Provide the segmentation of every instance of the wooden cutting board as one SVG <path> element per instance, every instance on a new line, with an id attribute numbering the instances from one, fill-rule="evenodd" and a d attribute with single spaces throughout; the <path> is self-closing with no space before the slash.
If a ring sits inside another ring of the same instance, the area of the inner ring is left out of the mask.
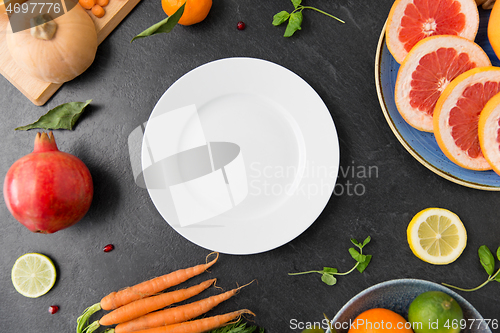
<path id="1" fill-rule="evenodd" d="M 7 48 L 6 41 L 6 30 L 8 23 L 8 16 L 4 14 L 0 14 L 0 73 L 31 101 L 38 106 L 44 105 L 47 101 L 63 84 L 50 83 L 41 81 L 25 73 L 16 65 Z M 98 41 L 99 44 L 106 38 L 137 4 L 141 0 L 110 0 L 108 5 L 105 8 L 106 12 L 105 16 L 99 19 L 95 17 L 88 11 L 96 26 Z"/>

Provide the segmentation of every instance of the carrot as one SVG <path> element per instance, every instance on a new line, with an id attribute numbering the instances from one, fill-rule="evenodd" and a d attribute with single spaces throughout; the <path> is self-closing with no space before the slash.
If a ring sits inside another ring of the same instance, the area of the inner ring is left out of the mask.
<path id="1" fill-rule="evenodd" d="M 188 268 L 175 271 L 143 282 L 131 287 L 126 288 L 117 292 L 113 292 L 106 296 L 99 302 L 87 308 L 84 312 L 77 320 L 77 333 L 82 333 L 86 329 L 86 332 L 93 332 L 85 328 L 90 317 L 96 312 L 102 309 L 107 310 L 113 310 L 119 307 L 137 300 L 143 298 L 156 294 L 166 289 L 179 284 L 193 277 L 202 273 L 214 264 L 218 260 L 219 254 L 216 252 L 216 258 L 209 262 Z M 211 254 L 207 255 L 207 259 Z"/>
<path id="2" fill-rule="evenodd" d="M 210 286 L 217 280 L 215 279 L 211 279 L 189 288 L 174 291 L 153 296 L 135 301 L 116 309 L 105 315 L 99 320 L 99 324 L 103 326 L 107 326 L 133 320 L 154 311 L 165 307 L 172 304 L 177 303 L 197 295 Z"/>
<path id="3" fill-rule="evenodd" d="M 245 309 L 224 314 L 191 321 L 188 321 L 171 325 L 164 326 L 143 330 L 137 331 L 134 333 L 200 333 L 204 332 L 221 327 L 222 326 L 228 324 L 232 321 L 237 320 L 244 314 L 249 314 L 255 316 L 255 314 L 249 310 Z M 114 332 L 111 329 L 109 332 L 110 333 Z"/>
<path id="4" fill-rule="evenodd" d="M 115 333 L 128 333 L 151 328 L 179 323 L 195 318 L 207 312 L 219 304 L 235 295 L 244 287 L 249 284 L 233 289 L 221 294 L 212 296 L 195 302 L 150 313 L 139 318 L 118 324 L 115 328 Z"/>

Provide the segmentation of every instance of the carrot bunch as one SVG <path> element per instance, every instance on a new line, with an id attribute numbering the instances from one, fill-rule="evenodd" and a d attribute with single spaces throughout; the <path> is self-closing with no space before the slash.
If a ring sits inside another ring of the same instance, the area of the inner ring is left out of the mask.
<path id="1" fill-rule="evenodd" d="M 98 303 L 87 308 L 77 320 L 77 333 L 91 333 L 101 326 L 117 325 L 113 328 L 105 331 L 109 333 L 158 333 L 162 332 L 199 333 L 214 329 L 238 319 L 245 314 L 255 315 L 250 311 L 246 309 L 211 317 L 194 320 L 190 320 L 204 314 L 217 305 L 233 296 L 246 285 L 194 302 L 174 307 L 165 308 L 168 306 L 188 299 L 200 293 L 215 283 L 217 279 L 210 279 L 188 288 L 168 292 L 160 293 L 166 289 L 176 286 L 185 281 L 204 272 L 217 261 L 219 254 L 216 252 L 216 258 L 206 263 L 172 272 L 107 295 Z M 113 311 L 106 314 L 99 320 L 95 321 L 88 325 L 88 321 L 92 315 L 101 309 Z"/>

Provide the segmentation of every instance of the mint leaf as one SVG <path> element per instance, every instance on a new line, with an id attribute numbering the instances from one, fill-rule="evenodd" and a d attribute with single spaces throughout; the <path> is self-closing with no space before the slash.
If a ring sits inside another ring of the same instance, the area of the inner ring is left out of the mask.
<path id="1" fill-rule="evenodd" d="M 363 242 L 362 247 L 363 247 L 368 244 L 371 240 L 371 238 L 369 235 Z"/>
<path id="2" fill-rule="evenodd" d="M 372 255 L 366 255 L 365 259 L 364 261 L 359 263 L 357 267 L 356 267 L 359 272 L 362 273 L 366 268 L 370 262 L 372 257 Z"/>
<path id="3" fill-rule="evenodd" d="M 352 248 L 349 248 L 349 252 L 354 260 L 355 260 L 360 263 L 362 263 L 366 260 L 366 256 L 359 253 L 356 249 Z"/>
<path id="4" fill-rule="evenodd" d="M 493 255 L 489 249 L 485 244 L 478 249 L 478 253 L 480 261 L 482 265 L 490 277 L 494 272 L 494 268 L 495 262 Z"/>
<path id="5" fill-rule="evenodd" d="M 321 280 L 326 284 L 331 286 L 336 284 L 337 280 L 334 276 L 326 273 L 322 275 Z"/>
<path id="6" fill-rule="evenodd" d="M 163 20 L 155 24 L 134 37 L 131 41 L 132 42 L 137 39 L 146 37 L 161 33 L 168 33 L 176 26 L 184 11 L 185 2 L 175 13 Z"/>
<path id="7" fill-rule="evenodd" d="M 337 273 L 338 271 L 338 269 L 329 267 L 324 267 L 323 270 L 324 273 Z"/>
<path id="8" fill-rule="evenodd" d="M 356 239 L 352 238 L 350 239 L 352 243 L 352 244 L 358 247 L 362 246 L 361 245 Z"/>
<path id="9" fill-rule="evenodd" d="M 290 15 L 287 11 L 282 11 L 274 15 L 272 24 L 275 26 L 278 26 L 287 21 Z"/>
<path id="10" fill-rule="evenodd" d="M 297 12 L 290 14 L 290 15 L 286 30 L 285 29 L 284 37 L 291 37 L 297 30 L 301 30 L 301 25 L 303 18 L 302 12 Z"/>
<path id="11" fill-rule="evenodd" d="M 15 128 L 15 130 L 46 129 L 45 130 L 63 129 L 72 130 L 77 121 L 85 109 L 85 107 L 93 100 L 88 100 L 85 102 L 71 102 L 60 105 L 50 110 L 44 115 L 41 116 L 38 120 L 31 124 Z"/>
<path id="12" fill-rule="evenodd" d="M 302 0 L 291 0 L 291 1 L 294 6 L 294 8 L 295 8 L 297 9 L 300 4 L 301 4 Z"/>
<path id="13" fill-rule="evenodd" d="M 497 250 L 497 257 L 499 261 L 500 259 L 500 246 Z"/>

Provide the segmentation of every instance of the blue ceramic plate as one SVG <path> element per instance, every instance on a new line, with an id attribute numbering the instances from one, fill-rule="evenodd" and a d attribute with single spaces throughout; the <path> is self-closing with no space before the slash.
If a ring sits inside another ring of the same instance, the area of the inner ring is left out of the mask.
<path id="1" fill-rule="evenodd" d="M 460 332 L 477 333 L 491 333 L 491 327 L 496 327 L 499 322 L 486 322 L 473 306 L 462 297 L 449 289 L 439 284 L 423 280 L 413 279 L 400 279 L 396 280 L 392 280 L 375 285 L 363 291 L 354 297 L 346 304 L 342 307 L 333 320 L 337 333 L 346 333 L 348 329 L 342 329 L 342 323 L 354 322 L 355 318 L 361 313 L 366 310 L 379 307 L 388 309 L 400 314 L 407 320 L 408 308 L 412 301 L 420 294 L 424 292 L 433 290 L 445 292 L 454 298 L 459 304 L 463 311 L 465 321 L 461 321 L 464 329 Z M 343 327 L 348 327 L 345 323 Z"/>
<path id="2" fill-rule="evenodd" d="M 500 191 L 500 177 L 494 171 L 473 171 L 462 168 L 450 161 L 441 151 L 432 133 L 418 131 L 405 122 L 398 111 L 394 99 L 394 91 L 399 65 L 387 49 L 385 38 L 385 25 L 378 43 L 375 65 L 375 75 L 377 91 L 382 110 L 392 130 L 398 139 L 408 152 L 422 164 L 437 174 L 451 181 L 467 187 L 492 191 Z M 480 9 L 480 26 L 475 42 L 485 50 L 494 66 L 500 66 L 500 60 L 495 56 L 487 37 L 487 27 L 490 11 Z"/>

